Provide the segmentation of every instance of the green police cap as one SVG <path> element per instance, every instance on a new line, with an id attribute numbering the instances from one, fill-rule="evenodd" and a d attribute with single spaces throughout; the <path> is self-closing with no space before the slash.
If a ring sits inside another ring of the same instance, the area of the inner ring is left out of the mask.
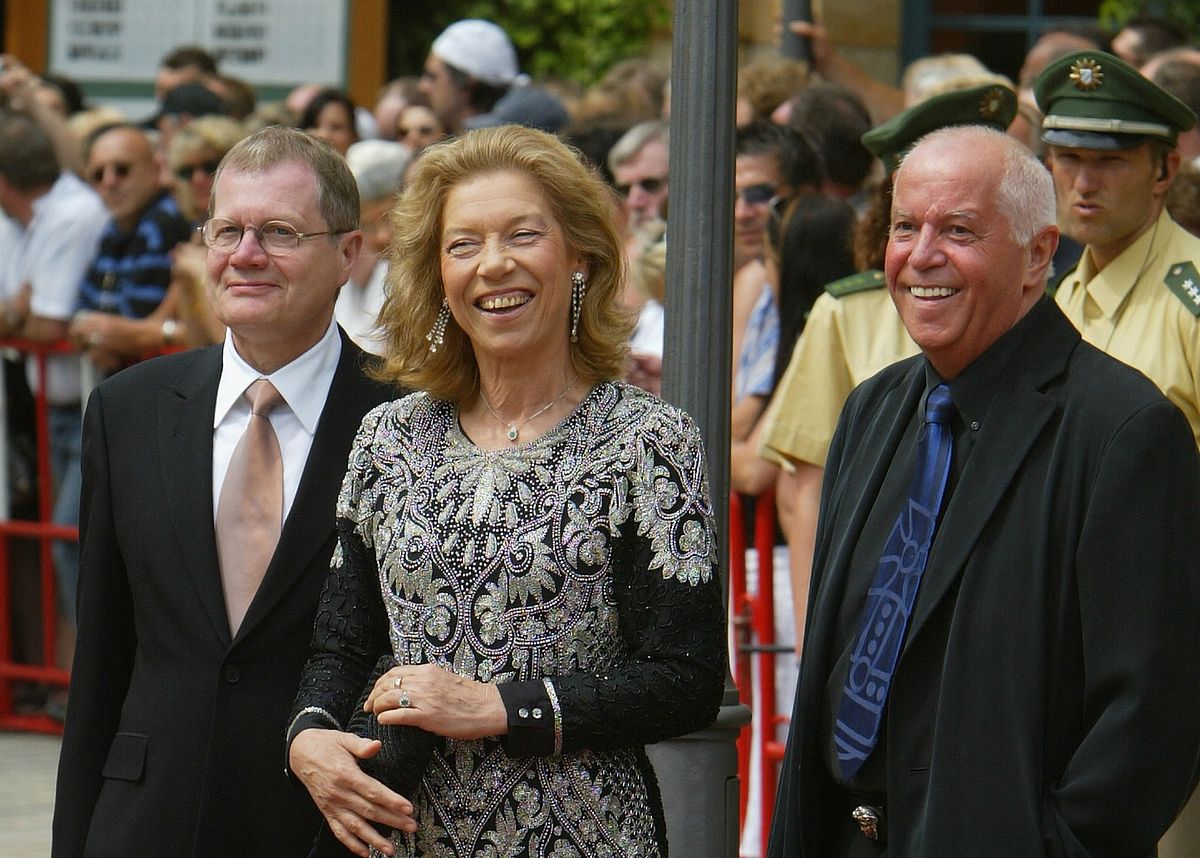
<path id="1" fill-rule="evenodd" d="M 1153 83 L 1131 66 L 1111 54 L 1094 50 L 1076 52 L 1063 57 L 1045 68 L 1034 83 L 1033 89 L 1038 106 L 1044 114 L 1042 141 L 1052 145 L 1108 150 L 1132 148 L 1152 138 L 1175 146 L 1180 131 L 1186 131 L 1195 125 L 1197 115 L 1182 102 Z"/>
<path id="2" fill-rule="evenodd" d="M 890 173 L 898 167 L 902 154 L 924 135 L 940 128 L 963 125 L 985 125 L 1004 132 L 1017 113 L 1017 96 L 1011 88 L 997 83 L 989 83 L 934 96 L 908 109 L 864 134 L 861 139 L 864 146 L 883 161 Z"/>

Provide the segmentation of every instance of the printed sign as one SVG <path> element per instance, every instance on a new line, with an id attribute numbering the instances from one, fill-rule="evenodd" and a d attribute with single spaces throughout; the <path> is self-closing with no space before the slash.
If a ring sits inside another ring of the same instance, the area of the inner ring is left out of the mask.
<path id="1" fill-rule="evenodd" d="M 179 45 L 200 45 L 218 57 L 222 72 L 261 85 L 293 85 L 304 81 L 344 86 L 346 70 L 347 0 L 173 0 L 51 0 L 50 67 L 55 71 L 82 82 L 145 82 L 153 79 L 161 57 Z"/>

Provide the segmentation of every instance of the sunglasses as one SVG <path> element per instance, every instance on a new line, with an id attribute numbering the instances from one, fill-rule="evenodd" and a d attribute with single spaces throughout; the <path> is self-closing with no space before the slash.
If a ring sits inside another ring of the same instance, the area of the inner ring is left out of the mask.
<path id="1" fill-rule="evenodd" d="M 651 177 L 637 180 L 628 184 L 616 184 L 615 187 L 618 193 L 623 197 L 627 197 L 634 186 L 638 187 L 647 194 L 654 194 L 658 192 L 666 185 L 667 178 L 655 178 Z"/>
<path id="2" fill-rule="evenodd" d="M 739 191 L 735 191 L 735 196 L 740 198 L 747 205 L 761 205 L 768 204 L 777 192 L 777 186 L 767 183 L 762 183 L 747 187 Z"/>
<path id="3" fill-rule="evenodd" d="M 132 169 L 132 164 L 125 162 L 115 162 L 110 164 L 100 165 L 94 168 L 87 173 L 88 177 L 93 184 L 99 184 L 104 178 L 107 171 L 111 169 L 118 179 L 124 179 L 128 177 Z"/>
<path id="4" fill-rule="evenodd" d="M 407 136 L 412 133 L 416 133 L 424 135 L 432 135 L 437 129 L 433 126 L 402 127 L 397 128 L 398 135 L 402 137 Z"/>
<path id="5" fill-rule="evenodd" d="M 176 176 L 181 180 L 186 182 L 191 180 L 196 172 L 200 171 L 209 176 L 214 175 L 219 165 L 220 159 L 205 161 L 196 165 L 185 165 L 178 168 L 175 172 Z"/>

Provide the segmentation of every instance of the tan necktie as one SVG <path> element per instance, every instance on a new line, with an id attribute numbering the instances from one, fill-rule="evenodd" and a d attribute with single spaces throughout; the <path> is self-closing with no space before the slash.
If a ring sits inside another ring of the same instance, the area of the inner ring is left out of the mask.
<path id="1" fill-rule="evenodd" d="M 220 492 L 216 520 L 216 537 L 220 569 L 231 633 L 235 635 L 262 580 L 278 541 L 282 525 L 283 495 L 283 469 L 280 445 L 267 415 L 285 402 L 273 385 L 264 378 L 251 383 L 244 394 L 251 404 L 251 415 L 248 425 L 233 454 Z"/>

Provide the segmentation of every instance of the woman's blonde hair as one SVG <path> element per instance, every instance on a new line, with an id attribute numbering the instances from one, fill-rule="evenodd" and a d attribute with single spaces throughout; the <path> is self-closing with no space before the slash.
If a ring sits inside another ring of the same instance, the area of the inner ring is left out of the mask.
<path id="1" fill-rule="evenodd" d="M 573 371 L 587 385 L 618 378 L 624 373 L 632 316 L 618 302 L 624 283 L 625 256 L 604 185 L 582 162 L 580 154 L 550 134 L 515 125 L 477 130 L 425 149 L 415 164 L 406 189 L 391 214 L 392 239 L 388 251 L 387 296 L 378 318 L 384 334 L 384 361 L 377 374 L 385 380 L 428 392 L 432 397 L 462 403 L 478 391 L 479 372 L 470 340 L 452 318 L 446 326 L 443 344 L 433 353 L 425 334 L 432 329 L 445 296 L 441 276 L 441 237 L 443 210 L 450 190 L 472 177 L 503 171 L 517 171 L 530 177 L 542 190 L 561 229 L 569 252 L 583 256 L 589 274 L 578 327 L 578 341 L 569 345 Z M 563 318 L 564 332 L 571 320 Z"/>
<path id="2" fill-rule="evenodd" d="M 208 157 L 218 162 L 233 146 L 247 135 L 241 123 L 228 117 L 212 115 L 196 118 L 178 130 L 171 139 L 167 153 L 167 165 L 174 174 L 186 159 L 194 157 Z M 194 221 L 202 220 L 207 212 L 198 205 L 189 182 L 178 182 L 174 190 L 174 195 L 185 216 Z"/>

